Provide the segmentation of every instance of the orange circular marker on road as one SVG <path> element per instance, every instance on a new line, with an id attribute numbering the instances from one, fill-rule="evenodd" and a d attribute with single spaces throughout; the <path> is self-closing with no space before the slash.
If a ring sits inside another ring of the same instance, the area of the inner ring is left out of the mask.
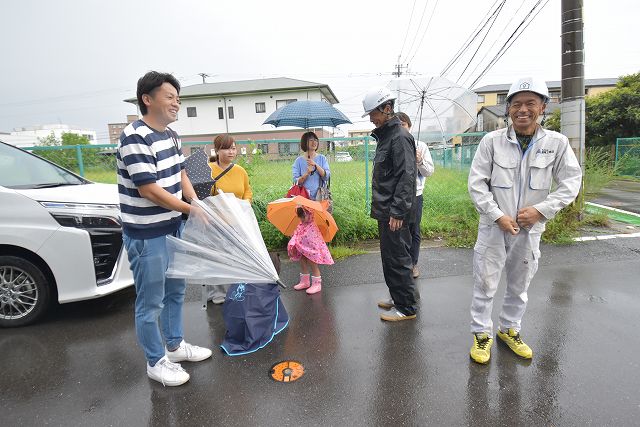
<path id="1" fill-rule="evenodd" d="M 274 380 L 280 382 L 291 382 L 295 381 L 304 375 L 304 368 L 302 364 L 296 361 L 291 360 L 279 362 L 272 366 L 270 373 L 270 377 Z"/>

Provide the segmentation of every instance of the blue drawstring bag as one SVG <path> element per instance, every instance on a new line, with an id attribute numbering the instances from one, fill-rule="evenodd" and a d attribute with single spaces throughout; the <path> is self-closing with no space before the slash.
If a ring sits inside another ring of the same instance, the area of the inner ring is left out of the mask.
<path id="1" fill-rule="evenodd" d="M 286 310 L 280 299 L 280 292 L 277 284 L 262 284 L 258 285 L 241 283 L 232 285 L 228 290 L 223 309 L 223 316 L 227 330 L 221 348 L 227 355 L 236 356 L 254 352 L 264 347 L 273 340 L 274 336 L 286 328 L 288 324 L 289 318 Z"/>

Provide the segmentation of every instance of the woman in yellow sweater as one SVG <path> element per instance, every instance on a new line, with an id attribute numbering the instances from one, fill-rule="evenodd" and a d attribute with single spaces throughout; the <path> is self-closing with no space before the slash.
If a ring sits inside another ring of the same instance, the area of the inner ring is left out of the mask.
<path id="1" fill-rule="evenodd" d="M 212 177 L 215 183 L 210 192 L 214 197 L 220 189 L 225 193 L 232 193 L 238 198 L 251 202 L 252 196 L 252 192 L 249 182 L 249 178 L 245 169 L 233 162 L 237 156 L 237 151 L 234 139 L 229 134 L 223 134 L 217 136 L 214 140 L 214 147 L 216 155 L 209 164 L 212 170 Z M 213 285 L 209 287 L 209 299 L 215 304 L 223 304 L 229 285 Z M 215 179 L 226 170 L 228 171 L 217 180 Z"/>
<path id="2" fill-rule="evenodd" d="M 216 155 L 216 159 L 209 164 L 212 170 L 212 177 L 214 180 L 224 171 L 230 167 L 230 168 L 214 185 L 211 190 L 211 195 L 217 195 L 217 190 L 221 190 L 225 193 L 233 193 L 237 198 L 250 201 L 251 203 L 252 193 L 247 172 L 240 166 L 232 163 L 237 156 L 237 148 L 234 140 L 229 134 L 223 134 L 217 136 L 214 140 L 214 147 Z"/>

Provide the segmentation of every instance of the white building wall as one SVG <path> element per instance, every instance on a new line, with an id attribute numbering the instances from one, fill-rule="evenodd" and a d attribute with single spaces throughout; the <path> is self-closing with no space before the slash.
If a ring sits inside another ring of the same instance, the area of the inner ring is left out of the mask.
<path id="1" fill-rule="evenodd" d="M 11 135 L 17 136 L 25 139 L 30 137 L 34 145 L 40 145 L 39 139 L 45 138 L 49 136 L 53 133 L 56 139 L 61 140 L 63 134 L 67 133 L 78 134 L 76 135 L 86 136 L 91 144 L 98 144 L 97 139 L 96 132 L 91 130 L 82 129 L 61 124 L 56 124 L 52 125 L 44 125 L 31 127 L 15 128 Z"/>
<path id="2" fill-rule="evenodd" d="M 294 99 L 299 100 L 323 100 L 320 90 L 305 90 L 303 91 L 286 91 L 274 93 L 254 94 L 220 97 L 214 97 L 195 99 L 183 99 L 180 110 L 178 121 L 170 126 L 182 136 L 262 131 L 275 129 L 271 126 L 262 124 L 267 117 L 276 110 L 276 105 L 278 100 Z M 255 103 L 264 102 L 266 112 L 257 114 Z M 197 117 L 187 117 L 187 107 L 196 107 Z M 231 120 L 228 116 L 228 109 L 232 105 L 235 117 Z M 218 107 L 224 108 L 224 118 L 219 120 Z"/>

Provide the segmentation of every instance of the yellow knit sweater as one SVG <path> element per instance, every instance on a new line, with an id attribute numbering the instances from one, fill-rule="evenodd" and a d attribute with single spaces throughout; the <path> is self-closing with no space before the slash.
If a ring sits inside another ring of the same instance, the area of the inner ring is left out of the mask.
<path id="1" fill-rule="evenodd" d="M 249 178 L 247 173 L 244 168 L 236 164 L 221 178 L 216 182 L 216 188 L 223 191 L 225 193 L 233 193 L 238 198 L 248 200 L 252 200 L 252 191 L 249 182 Z M 209 164 L 212 170 L 212 178 L 217 177 L 225 169 L 220 168 L 216 162 Z M 211 190 L 213 193 L 213 188 Z"/>

